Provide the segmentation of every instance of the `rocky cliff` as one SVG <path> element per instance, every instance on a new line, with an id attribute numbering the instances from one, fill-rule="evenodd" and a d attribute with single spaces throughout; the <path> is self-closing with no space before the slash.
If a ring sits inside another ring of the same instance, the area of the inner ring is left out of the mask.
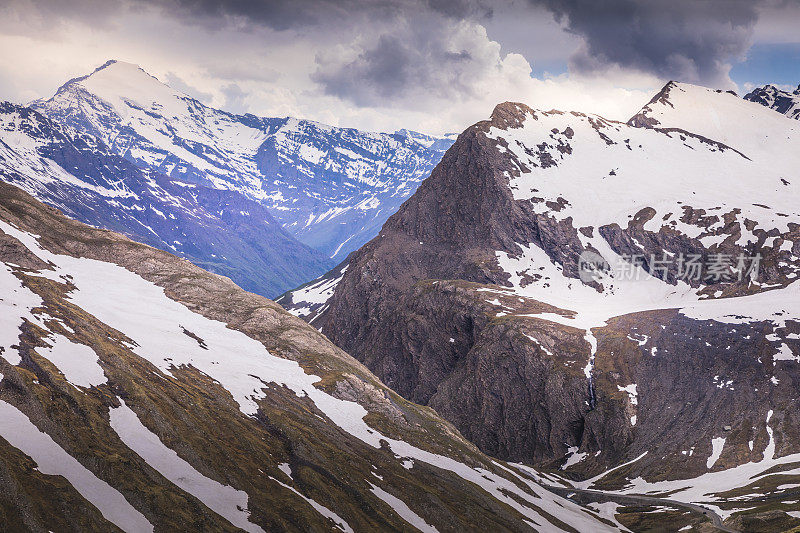
<path id="1" fill-rule="evenodd" d="M 791 406 L 800 382 L 800 311 L 796 280 L 800 257 L 798 126 L 769 110 L 731 94 L 670 82 L 628 125 L 577 112 L 541 111 L 514 102 L 498 105 L 491 118 L 464 131 L 431 175 L 370 243 L 351 256 L 342 278 L 314 324 L 406 398 L 432 406 L 487 454 L 554 469 L 592 486 L 625 492 L 669 493 L 677 499 L 715 505 L 723 516 L 745 517 L 790 507 L 797 498 L 787 480 L 796 479 L 798 421 Z M 795 519 L 782 513 L 784 525 Z"/>

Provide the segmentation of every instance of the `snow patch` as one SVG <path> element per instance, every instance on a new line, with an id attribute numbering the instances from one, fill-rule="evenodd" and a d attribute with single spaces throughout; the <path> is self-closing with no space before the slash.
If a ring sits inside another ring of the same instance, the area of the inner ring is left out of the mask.
<path id="1" fill-rule="evenodd" d="M 202 475 L 174 451 L 163 444 L 159 437 L 146 428 L 135 413 L 127 406 L 123 400 L 119 399 L 121 406 L 115 409 L 110 409 L 110 424 L 123 442 L 163 476 L 183 490 L 197 498 L 210 509 L 230 522 L 235 526 L 251 533 L 264 533 L 262 529 L 249 521 L 249 514 L 246 510 L 248 506 L 248 497 L 246 493 L 221 484 Z"/>
<path id="2" fill-rule="evenodd" d="M 42 432 L 20 411 L 12 405 L 0 400 L 0 435 L 13 446 L 32 458 L 37 464 L 37 469 L 44 474 L 62 476 L 87 500 L 98 509 L 105 518 L 127 533 L 153 532 L 153 525 L 116 490 L 108 484 L 100 479 L 54 442 L 50 436 Z"/>

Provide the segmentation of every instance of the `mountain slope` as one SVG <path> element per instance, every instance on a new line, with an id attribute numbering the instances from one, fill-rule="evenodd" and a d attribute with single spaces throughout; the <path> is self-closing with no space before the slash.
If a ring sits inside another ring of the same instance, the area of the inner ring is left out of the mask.
<path id="1" fill-rule="evenodd" d="M 498 105 L 491 118 L 466 130 L 411 199 L 387 221 L 379 236 L 349 258 L 347 269 L 314 325 L 406 397 L 433 407 L 483 450 L 496 456 L 557 469 L 596 487 L 629 492 L 674 491 L 672 498 L 714 505 L 724 517 L 743 521 L 780 507 L 760 500 L 793 502 L 792 491 L 780 487 L 794 479 L 799 423 L 791 406 L 800 385 L 800 310 L 796 278 L 800 267 L 798 126 L 769 110 L 731 95 L 682 84 L 670 84 L 627 125 L 578 112 L 543 111 L 512 103 Z M 783 525 L 798 525 L 789 515 L 780 515 Z M 765 475 L 769 468 L 788 471 L 783 475 Z M 691 263 L 703 267 L 696 278 Z"/>
<path id="2" fill-rule="evenodd" d="M 322 316 L 328 307 L 328 303 L 347 269 L 349 257 L 327 273 L 281 295 L 275 301 L 291 314 L 302 319 L 310 324 L 315 325 L 316 320 Z"/>
<path id="3" fill-rule="evenodd" d="M 772 85 L 766 85 L 752 91 L 743 97 L 744 99 L 750 101 L 763 105 L 789 117 L 800 120 L 800 84 L 796 90 L 791 93 L 779 89 Z"/>
<path id="4" fill-rule="evenodd" d="M 51 99 L 34 102 L 31 106 L 56 121 L 101 139 L 115 152 L 139 166 L 182 180 L 219 189 L 235 190 L 267 207 L 286 229 L 301 241 L 338 261 L 373 237 L 386 219 L 409 197 L 452 142 L 446 138 L 433 138 L 405 131 L 394 134 L 369 133 L 291 118 L 263 118 L 250 115 L 235 115 L 214 109 L 164 85 L 135 65 L 111 60 L 89 75 L 67 81 Z"/>
<path id="5" fill-rule="evenodd" d="M 107 231 L 93 229 L 66 218 L 12 186 L 0 182 L 0 512 L 5 527 L 28 531 L 349 531 L 390 530 L 459 531 L 489 528 L 499 531 L 597 531 L 618 529 L 617 524 L 540 487 L 536 473 L 483 456 L 431 410 L 409 403 L 381 384 L 370 372 L 314 330 L 267 299 L 243 291 L 228 280 L 206 272 L 181 259 Z"/>
<path id="6" fill-rule="evenodd" d="M 73 133 L 31 109 L 8 103 L 0 103 L 0 179 L 17 185 L 76 220 L 121 232 L 137 240 L 165 250 L 175 252 L 212 271 L 228 276 L 245 289 L 265 295 L 276 295 L 325 271 L 332 264 L 324 256 L 300 243 L 283 230 L 264 207 L 234 191 L 220 190 L 171 179 L 156 172 L 144 171 L 109 150 L 102 142 L 87 134 Z"/>
<path id="7" fill-rule="evenodd" d="M 716 91 L 702 87 L 669 82 L 656 97 L 627 123 L 631 125 L 645 126 L 663 130 L 676 129 L 686 130 L 724 144 L 739 151 L 751 160 L 777 167 L 778 173 L 793 172 L 800 157 L 795 149 L 800 125 L 793 121 L 789 121 L 764 106 L 744 100 L 729 92 Z M 759 174 L 767 174 L 771 169 L 758 170 Z"/>

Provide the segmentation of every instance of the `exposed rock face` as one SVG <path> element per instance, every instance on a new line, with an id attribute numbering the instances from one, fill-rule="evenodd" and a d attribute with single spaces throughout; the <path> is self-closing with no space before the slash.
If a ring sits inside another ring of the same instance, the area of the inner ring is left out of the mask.
<path id="1" fill-rule="evenodd" d="M 403 130 L 393 134 L 366 132 L 351 128 L 339 128 L 303 119 L 237 115 L 214 109 L 163 84 L 134 64 L 111 60 L 88 75 L 68 81 L 51 98 L 34 102 L 31 106 L 57 122 L 102 140 L 112 151 L 138 166 L 183 181 L 218 189 L 233 190 L 263 205 L 291 235 L 333 260 L 330 268 L 372 238 L 388 217 L 408 198 L 453 142 L 449 136 L 433 137 Z M 315 277 L 319 272 L 287 286 L 284 290 Z"/>
<path id="2" fill-rule="evenodd" d="M 773 85 L 766 85 L 749 92 L 744 98 L 747 100 L 758 103 L 774 110 L 791 118 L 800 120 L 800 84 L 793 92 L 785 91 L 779 89 Z"/>
<path id="3" fill-rule="evenodd" d="M 301 243 L 285 231 L 263 205 L 233 190 L 221 190 L 170 178 L 158 172 L 144 171 L 111 150 L 101 141 L 89 134 L 77 133 L 48 119 L 32 109 L 8 103 L 0 103 L 0 179 L 17 185 L 76 220 L 120 232 L 136 240 L 182 256 L 209 270 L 229 277 L 245 289 L 268 296 L 274 296 L 319 274 L 334 265 L 329 258 Z"/>
<path id="4" fill-rule="evenodd" d="M 703 475 L 752 462 L 757 472 L 795 461 L 797 425 L 789 399 L 798 394 L 800 345 L 792 332 L 800 328 L 797 286 L 800 234 L 798 155 L 799 131 L 792 122 L 732 95 L 671 82 L 628 125 L 585 114 L 534 110 L 515 102 L 498 105 L 490 119 L 466 130 L 413 197 L 385 224 L 378 237 L 350 256 L 347 269 L 314 325 L 407 398 L 430 405 L 487 453 L 525 463 L 564 468 L 568 475 L 585 478 L 625 464 L 594 483 L 617 489 L 640 476 L 639 491 L 655 490 L 657 481 L 696 478 L 685 482 L 664 482 L 663 491 L 676 491 L 686 501 L 723 501 L 734 494 L 775 493 L 782 476 L 768 476 L 756 491 L 745 473 L 714 482 L 721 496 L 706 495 Z M 610 268 L 581 281 L 580 258 L 586 251 L 601 255 Z M 722 506 L 757 513 L 766 509 L 756 498 Z M 692 257 L 704 266 L 700 278 L 687 276 L 685 259 Z M 715 113 L 728 121 L 713 123 L 702 114 Z M 766 150 L 760 137 L 776 139 Z M 760 257 L 760 268 L 750 269 L 754 257 Z"/>
<path id="5" fill-rule="evenodd" d="M 542 530 L 589 531 L 616 530 L 613 523 L 540 487 L 530 473 L 484 456 L 431 410 L 408 402 L 379 382 L 372 373 L 312 328 L 267 299 L 241 290 L 228 279 L 206 272 L 184 260 L 110 232 L 91 228 L 70 220 L 11 185 L 0 183 L 0 474 L 0 510 L 4 530 L 43 531 L 382 531 L 411 529 L 529 531 L 533 522 Z"/>

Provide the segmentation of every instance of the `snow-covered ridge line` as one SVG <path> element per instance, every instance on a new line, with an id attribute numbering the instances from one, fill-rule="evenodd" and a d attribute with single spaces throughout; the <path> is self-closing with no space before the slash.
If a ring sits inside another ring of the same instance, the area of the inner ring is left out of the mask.
<path id="1" fill-rule="evenodd" d="M 307 245 L 340 260 L 374 236 L 388 216 L 414 191 L 453 142 L 453 135 L 437 137 L 404 130 L 393 133 L 366 132 L 291 117 L 268 118 L 228 113 L 210 107 L 163 84 L 134 64 L 111 60 L 90 74 L 74 79 L 62 86 L 52 98 L 34 101 L 32 107 L 60 123 L 101 139 L 114 151 L 143 168 L 155 170 L 175 178 L 220 189 L 235 190 L 267 207 L 286 229 Z"/>

